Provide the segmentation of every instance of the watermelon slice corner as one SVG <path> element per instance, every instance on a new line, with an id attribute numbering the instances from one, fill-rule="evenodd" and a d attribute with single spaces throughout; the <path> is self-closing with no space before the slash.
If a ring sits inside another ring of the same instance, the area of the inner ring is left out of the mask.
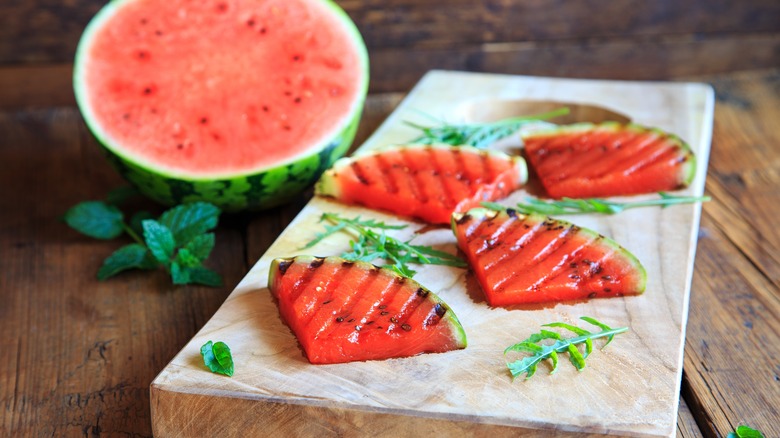
<path id="1" fill-rule="evenodd" d="M 411 279 L 366 262 L 349 261 L 339 257 L 320 257 L 301 255 L 295 257 L 274 259 L 270 267 L 268 287 L 277 301 L 282 319 L 291 328 L 311 364 L 327 364 L 406 357 L 427 353 L 439 353 L 466 348 L 466 335 L 460 322 L 448 305 L 435 294 Z"/>
<path id="2" fill-rule="evenodd" d="M 466 213 L 454 213 L 451 223 L 459 248 L 464 253 L 490 306 L 521 305 L 637 295 L 645 292 L 647 277 L 646 270 L 635 256 L 613 240 L 594 231 L 568 222 L 534 214 L 525 215 L 510 209 L 498 212 L 477 207 Z"/>
<path id="3" fill-rule="evenodd" d="M 693 180 L 696 170 L 696 159 L 689 145 L 677 136 L 656 128 L 647 127 L 636 124 L 623 124 L 615 122 L 604 122 L 599 124 L 580 123 L 531 132 L 523 136 L 525 153 L 530 165 L 538 176 L 547 194 L 554 198 L 580 198 L 634 195 L 677 190 L 687 187 Z"/>

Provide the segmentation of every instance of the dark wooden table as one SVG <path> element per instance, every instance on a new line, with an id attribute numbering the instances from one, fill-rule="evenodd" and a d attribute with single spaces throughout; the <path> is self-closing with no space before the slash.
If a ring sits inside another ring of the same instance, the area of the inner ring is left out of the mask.
<path id="1" fill-rule="evenodd" d="M 120 244 L 93 240 L 71 230 L 59 220 L 68 207 L 85 199 L 99 199 L 122 182 L 103 158 L 73 105 L 28 109 L 9 109 L 0 113 L 0 297 L 0 343 L 5 360 L 0 361 L 0 398 L 4 410 L 0 419 L 0 435 L 77 436 L 150 436 L 149 385 L 152 379 L 218 308 L 231 290 L 308 199 L 307 193 L 289 205 L 259 213 L 224 216 L 217 233 L 217 247 L 208 264 L 225 276 L 224 288 L 173 287 L 163 272 L 125 274 L 101 283 L 94 276 L 103 259 Z M 713 83 L 717 93 L 715 122 L 706 191 L 714 200 L 704 205 L 690 304 L 678 436 L 723 436 L 743 422 L 762 430 L 767 437 L 780 436 L 780 244 L 780 128 L 780 70 L 763 70 L 692 78 Z M 371 94 L 357 141 L 364 139 L 404 96 L 399 93 Z"/>

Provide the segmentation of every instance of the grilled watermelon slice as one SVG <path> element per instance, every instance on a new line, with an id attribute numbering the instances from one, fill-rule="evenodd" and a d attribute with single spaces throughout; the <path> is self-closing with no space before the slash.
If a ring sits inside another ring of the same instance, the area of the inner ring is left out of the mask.
<path id="1" fill-rule="evenodd" d="M 314 364 L 325 364 L 404 357 L 427 353 L 445 352 L 466 347 L 466 337 L 460 322 L 448 306 L 437 296 L 413 280 L 364 262 L 355 262 L 336 257 L 297 256 L 292 258 L 281 258 L 273 260 L 269 275 L 269 288 L 278 301 L 281 316 L 298 339 L 310 362 Z"/>
<path id="2" fill-rule="evenodd" d="M 645 290 L 646 272 L 637 258 L 614 241 L 591 230 L 563 221 L 535 214 L 523 215 L 511 209 L 499 212 L 478 208 L 463 214 L 453 214 L 452 225 L 459 247 L 465 254 L 490 306 L 527 304 L 640 294 Z"/>
<path id="3" fill-rule="evenodd" d="M 577 198 L 630 195 L 675 190 L 688 186 L 694 177 L 696 164 L 694 155 L 689 146 L 678 137 L 660 130 L 632 124 L 625 125 L 614 122 L 606 122 L 599 124 L 583 123 L 558 127 L 551 130 L 539 131 L 524 136 L 525 151 L 531 166 L 537 174 L 549 196 L 556 198 L 568 197 Z"/>
<path id="4" fill-rule="evenodd" d="M 338 160 L 331 169 L 325 172 L 316 186 L 318 194 L 332 197 L 344 203 L 359 204 L 376 209 L 389 211 L 399 215 L 417 218 L 430 223 L 448 224 L 453 211 L 466 211 L 484 201 L 500 199 L 515 190 L 527 180 L 527 170 L 524 159 L 495 151 L 487 151 L 465 146 L 455 147 L 440 145 L 410 145 L 385 148 L 353 157 Z"/>

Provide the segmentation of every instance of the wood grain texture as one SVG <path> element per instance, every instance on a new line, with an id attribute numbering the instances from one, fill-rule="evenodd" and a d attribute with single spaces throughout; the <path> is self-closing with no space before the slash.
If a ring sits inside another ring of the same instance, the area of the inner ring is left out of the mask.
<path id="1" fill-rule="evenodd" d="M 475 284 L 463 270 L 437 266 L 423 266 L 416 279 L 442 296 L 463 322 L 471 344 L 466 350 L 411 358 L 321 366 L 308 365 L 289 330 L 281 321 L 266 286 L 271 259 L 296 254 L 320 227 L 316 222 L 321 212 L 337 210 L 349 216 L 360 215 L 398 223 L 398 218 L 317 198 L 309 203 L 256 264 L 205 327 L 160 374 L 152 384 L 154 432 L 161 435 L 185 428 L 184 435 L 218 424 L 221 412 L 257 412 L 262 407 L 233 409 L 235 399 L 243 406 L 250 400 L 271 410 L 280 402 L 305 417 L 309 426 L 327 429 L 332 417 L 354 411 L 356 420 L 374 423 L 376 431 L 393 430 L 393 424 L 421 417 L 437 422 L 440 432 L 477 434 L 503 431 L 507 427 L 563 432 L 653 436 L 670 436 L 675 433 L 683 343 L 698 207 L 692 204 L 671 209 L 654 209 L 603 218 L 581 217 L 572 220 L 615 238 L 642 259 L 651 281 L 645 296 L 565 304 L 539 310 L 517 311 L 487 307 Z M 693 145 L 701 164 L 691 194 L 703 191 L 711 124 L 712 98 L 709 88 L 698 84 L 658 84 L 582 81 L 434 72 L 430 73 L 368 141 L 367 148 L 413 139 L 414 131 L 400 121 L 420 118 L 416 110 L 449 120 L 460 118 L 464 110 L 485 99 L 570 100 L 598 104 L 630 116 L 634 121 L 678 133 Z M 631 331 L 619 340 L 621 347 L 598 353 L 600 361 L 575 378 L 575 369 L 561 369 L 553 376 L 539 376 L 531 382 L 511 382 L 503 366 L 502 349 L 547 322 L 558 320 L 573 322 L 581 315 L 592 315 L 612 325 L 631 325 Z M 199 347 L 208 340 L 221 340 L 230 344 L 238 367 L 231 379 L 209 373 L 200 364 Z M 428 231 L 415 242 L 453 251 L 454 238 L 448 229 Z M 309 251 L 317 256 L 338 253 L 347 248 L 346 236 L 319 243 Z M 295 432 L 295 427 L 278 416 L 266 419 L 266 427 Z M 198 403 L 196 416 L 183 405 L 192 395 L 211 396 L 208 403 Z M 563 383 L 570 394 L 550 398 Z M 525 196 L 520 191 L 506 201 L 510 204 Z M 474 423 L 476 429 L 462 429 L 462 423 Z"/>
<path id="2" fill-rule="evenodd" d="M 109 189 L 122 184 L 88 134 L 75 107 L 0 114 L 0 213 L 0 297 L 0 345 L 7 358 L 0 363 L 0 436 L 49 436 L 150 435 L 148 386 L 155 374 L 216 310 L 231 288 L 173 287 L 162 271 L 155 273 L 126 273 L 111 281 L 100 282 L 94 277 L 103 259 L 127 241 L 121 238 L 111 242 L 96 241 L 72 231 L 59 219 L 70 206 L 85 199 L 102 199 Z M 240 233 L 225 227 L 219 230 L 212 267 L 223 274 L 228 285 L 234 284 L 246 270 L 240 249 L 243 244 Z M 140 207 L 158 208 L 144 203 Z"/>
<path id="3" fill-rule="evenodd" d="M 696 274 L 694 280 L 690 311 L 691 315 L 685 352 L 686 398 L 706 436 L 724 436 L 740 424 L 748 424 L 764 432 L 767 437 L 780 435 L 780 321 L 780 235 L 778 231 L 776 206 L 780 204 L 780 139 L 775 122 L 780 116 L 777 105 L 771 103 L 780 93 L 780 72 L 774 70 L 761 75 L 736 76 L 714 82 L 718 93 L 710 175 L 707 181 L 707 191 L 714 199 L 704 206 Z"/>

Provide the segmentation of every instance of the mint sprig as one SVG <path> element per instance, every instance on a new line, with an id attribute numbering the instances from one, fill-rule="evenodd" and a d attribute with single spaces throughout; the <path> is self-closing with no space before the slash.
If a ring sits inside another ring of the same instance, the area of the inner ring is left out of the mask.
<path id="1" fill-rule="evenodd" d="M 215 343 L 209 341 L 201 347 L 201 355 L 207 368 L 209 368 L 212 372 L 229 376 L 234 375 L 234 364 L 231 351 L 228 345 L 223 342 L 219 341 Z"/>
<path id="2" fill-rule="evenodd" d="M 88 201 L 77 204 L 64 215 L 65 222 L 74 229 L 88 236 L 100 239 L 113 239 L 125 233 L 136 242 L 122 247 L 105 259 L 97 274 L 98 280 L 105 280 L 124 271 L 132 269 L 152 270 L 161 266 L 170 273 L 174 284 L 199 284 L 216 287 L 222 284 L 220 275 L 203 266 L 203 262 L 208 258 L 215 244 L 215 236 L 210 231 L 217 226 L 220 210 L 214 205 L 204 202 L 178 205 L 166 211 L 156 220 L 147 212 L 138 212 L 126 223 L 122 211 L 112 203 L 125 199 L 129 194 L 120 189 L 109 195 L 106 201 Z"/>

